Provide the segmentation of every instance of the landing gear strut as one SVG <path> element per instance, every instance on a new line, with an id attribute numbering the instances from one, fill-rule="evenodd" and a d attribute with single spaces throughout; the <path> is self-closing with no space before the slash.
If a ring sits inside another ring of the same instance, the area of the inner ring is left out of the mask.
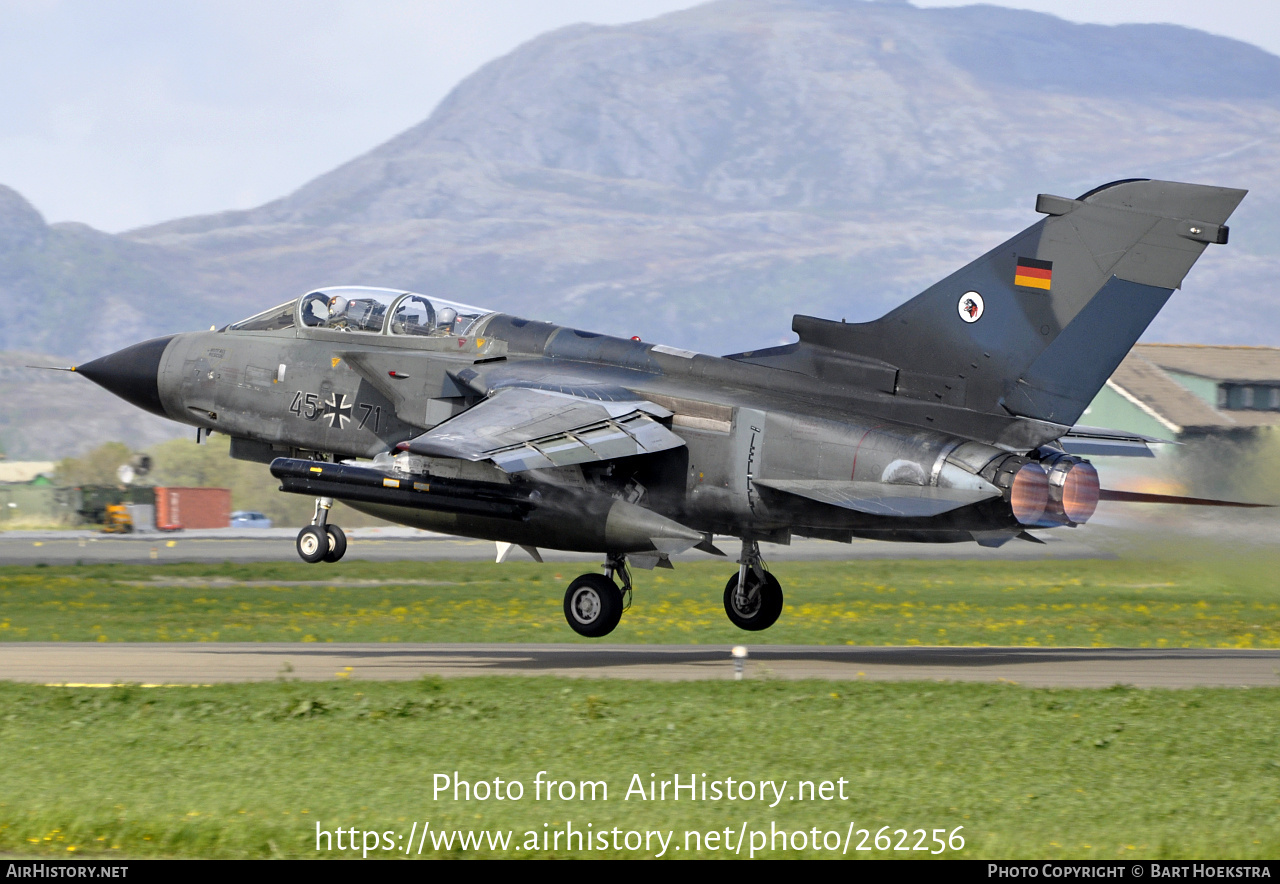
<path id="1" fill-rule="evenodd" d="M 299 532 L 296 542 L 297 551 L 302 560 L 309 563 L 328 562 L 332 563 L 340 560 L 346 552 L 347 542 L 345 534 L 339 526 L 327 524 L 328 513 L 333 504 L 333 499 L 328 497 L 318 497 L 316 503 L 312 523 Z"/>
<path id="2" fill-rule="evenodd" d="M 735 626 L 748 631 L 761 631 L 773 625 L 781 614 L 783 603 L 783 595 L 780 585 L 774 576 L 764 568 L 757 541 L 744 539 L 739 572 L 728 580 L 724 593 L 724 606 L 728 617 Z"/>
<path id="3" fill-rule="evenodd" d="M 632 587 L 631 577 L 623 555 L 606 557 L 605 567 L 607 574 L 588 573 L 577 578 L 569 585 L 564 598 L 564 610 L 567 622 L 574 631 L 585 637 L 602 637 L 611 633 L 618 624 L 623 613 L 629 607 Z M 621 590 L 613 578 L 620 575 L 623 585 Z"/>

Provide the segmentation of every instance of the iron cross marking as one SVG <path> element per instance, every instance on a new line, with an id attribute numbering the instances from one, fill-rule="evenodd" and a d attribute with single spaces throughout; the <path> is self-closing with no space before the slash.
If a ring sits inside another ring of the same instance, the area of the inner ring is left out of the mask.
<path id="1" fill-rule="evenodd" d="M 345 403 L 345 394 L 335 393 L 325 404 L 325 410 L 324 417 L 328 418 L 330 428 L 345 429 L 346 423 L 351 420 L 352 405 Z"/>

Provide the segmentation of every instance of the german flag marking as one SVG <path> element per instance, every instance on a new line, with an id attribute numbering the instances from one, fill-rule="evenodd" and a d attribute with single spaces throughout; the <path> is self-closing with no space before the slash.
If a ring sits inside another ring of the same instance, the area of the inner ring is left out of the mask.
<path id="1" fill-rule="evenodd" d="M 1051 289 L 1052 271 L 1052 262 L 1031 258 L 1021 258 L 1017 260 L 1014 282 L 1018 286 L 1035 288 L 1047 291 Z"/>

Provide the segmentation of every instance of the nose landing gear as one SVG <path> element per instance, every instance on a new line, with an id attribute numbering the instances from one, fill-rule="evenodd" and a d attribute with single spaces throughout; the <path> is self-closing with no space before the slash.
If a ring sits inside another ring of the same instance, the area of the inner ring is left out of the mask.
<path id="1" fill-rule="evenodd" d="M 346 535 L 339 526 L 328 524 L 327 518 L 334 499 L 320 496 L 316 501 L 315 511 L 311 525 L 301 529 L 296 540 L 297 551 L 302 560 L 309 563 L 327 562 L 331 563 L 339 561 L 345 554 L 347 547 Z"/>
<path id="2" fill-rule="evenodd" d="M 757 541 L 744 539 L 739 572 L 728 580 L 724 593 L 724 605 L 727 616 L 734 625 L 746 631 L 761 631 L 773 625 L 780 615 L 783 607 L 783 595 L 779 582 L 771 573 L 764 569 Z"/>

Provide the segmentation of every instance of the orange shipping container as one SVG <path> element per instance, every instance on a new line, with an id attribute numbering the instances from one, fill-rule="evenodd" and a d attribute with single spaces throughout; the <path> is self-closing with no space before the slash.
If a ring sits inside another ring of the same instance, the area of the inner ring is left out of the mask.
<path id="1" fill-rule="evenodd" d="M 156 527 L 162 530 L 217 528 L 229 528 L 231 508 L 230 490 L 225 488 L 181 487 L 156 487 Z"/>

